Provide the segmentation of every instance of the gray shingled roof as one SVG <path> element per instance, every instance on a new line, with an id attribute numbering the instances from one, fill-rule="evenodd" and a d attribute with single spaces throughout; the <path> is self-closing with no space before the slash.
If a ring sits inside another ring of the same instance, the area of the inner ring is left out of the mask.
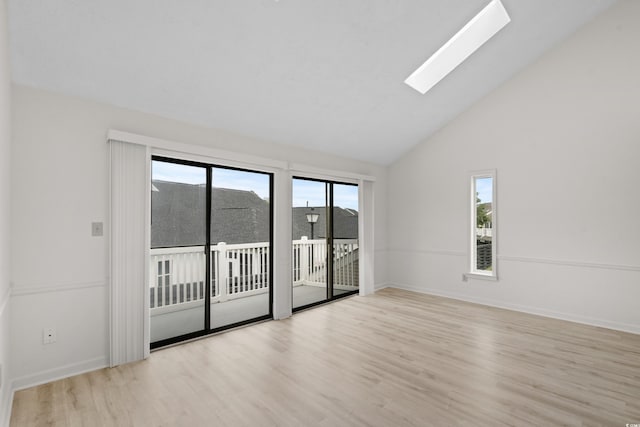
<path id="1" fill-rule="evenodd" d="M 152 205 L 151 248 L 162 247 L 204 245 L 205 228 L 204 213 L 206 201 L 206 186 L 154 180 L 153 184 L 157 191 L 152 191 Z M 269 201 L 260 198 L 255 192 L 214 187 L 212 194 L 212 243 L 225 242 L 230 244 L 264 242 L 269 240 Z M 358 211 L 334 207 L 334 238 L 348 239 L 357 239 Z M 293 239 L 297 240 L 304 236 L 310 237 L 310 226 L 307 221 L 306 214 L 311 208 L 293 208 Z M 326 238 L 325 224 L 326 209 L 316 207 L 313 211 L 319 214 L 319 219 L 314 228 L 314 238 Z"/>
<path id="2" fill-rule="evenodd" d="M 358 215 L 357 211 L 349 209 L 344 209 L 340 207 L 333 207 L 334 233 L 334 239 L 357 239 L 358 235 Z M 307 221 L 306 214 L 311 211 L 312 207 L 297 207 L 293 209 L 292 219 L 293 225 L 293 239 L 297 240 L 304 236 L 311 237 L 310 232 L 310 225 Z M 318 220 L 314 227 L 314 239 L 326 238 L 326 221 L 327 209 L 324 207 L 314 207 L 313 212 L 319 214 Z"/>

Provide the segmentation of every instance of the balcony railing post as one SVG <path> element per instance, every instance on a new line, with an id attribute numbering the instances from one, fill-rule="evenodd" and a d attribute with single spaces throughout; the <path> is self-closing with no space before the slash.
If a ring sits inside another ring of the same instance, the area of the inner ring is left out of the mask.
<path id="1" fill-rule="evenodd" d="M 304 284 L 307 280 L 309 276 L 309 268 L 310 262 L 309 264 L 310 248 L 308 242 L 307 236 L 302 236 L 301 239 L 302 243 L 299 247 L 300 251 L 299 253 L 300 259 L 300 272 L 299 281 Z"/>
<path id="2" fill-rule="evenodd" d="M 218 290 L 220 298 L 220 302 L 228 301 L 229 275 L 229 262 L 227 259 L 227 246 L 225 242 L 221 242 L 217 244 L 218 268 L 217 272 L 218 278 Z"/>

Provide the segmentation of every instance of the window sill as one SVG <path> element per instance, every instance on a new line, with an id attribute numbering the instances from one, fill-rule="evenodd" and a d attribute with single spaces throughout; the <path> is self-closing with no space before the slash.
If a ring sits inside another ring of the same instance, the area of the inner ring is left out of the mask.
<path id="1" fill-rule="evenodd" d="M 498 281 L 498 277 L 494 275 L 489 275 L 477 273 L 465 273 L 464 276 L 468 279 L 476 279 L 490 281 Z"/>

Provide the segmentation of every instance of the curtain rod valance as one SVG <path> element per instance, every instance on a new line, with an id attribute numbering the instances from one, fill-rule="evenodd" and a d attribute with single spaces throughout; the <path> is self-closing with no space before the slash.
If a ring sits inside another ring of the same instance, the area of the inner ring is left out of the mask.
<path id="1" fill-rule="evenodd" d="M 225 163 L 231 162 L 242 165 L 261 168 L 271 168 L 291 171 L 311 177 L 315 176 L 324 179 L 341 179 L 371 181 L 375 181 L 375 177 L 357 173 L 320 168 L 297 163 L 291 164 L 287 161 L 271 159 L 248 154 L 214 148 L 172 141 L 121 131 L 110 129 L 107 134 L 107 141 L 116 141 L 145 146 L 154 149 L 164 150 L 189 156 L 190 155 L 203 156 L 214 162 Z"/>
<path id="2" fill-rule="evenodd" d="M 217 160 L 224 162 L 233 162 L 240 163 L 244 165 L 282 169 L 286 169 L 288 166 L 287 162 L 263 158 L 249 154 L 241 153 L 209 147 L 166 140 L 158 138 L 114 130 L 108 130 L 107 137 L 107 141 L 116 141 L 140 145 L 148 147 L 152 149 L 159 149 L 186 155 L 194 155 L 206 157 L 214 161 Z"/>

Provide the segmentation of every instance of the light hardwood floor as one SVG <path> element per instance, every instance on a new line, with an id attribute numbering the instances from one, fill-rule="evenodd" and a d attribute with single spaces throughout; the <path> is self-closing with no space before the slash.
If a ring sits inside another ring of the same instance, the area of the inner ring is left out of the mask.
<path id="1" fill-rule="evenodd" d="M 16 392 L 11 422 L 12 426 L 401 426 L 602 425 L 623 426 L 627 423 L 640 423 L 640 336 L 393 289 L 386 289 L 367 297 L 353 297 L 297 314 L 288 320 L 267 322 L 153 353 L 148 360 L 111 369 L 105 369 Z"/>

